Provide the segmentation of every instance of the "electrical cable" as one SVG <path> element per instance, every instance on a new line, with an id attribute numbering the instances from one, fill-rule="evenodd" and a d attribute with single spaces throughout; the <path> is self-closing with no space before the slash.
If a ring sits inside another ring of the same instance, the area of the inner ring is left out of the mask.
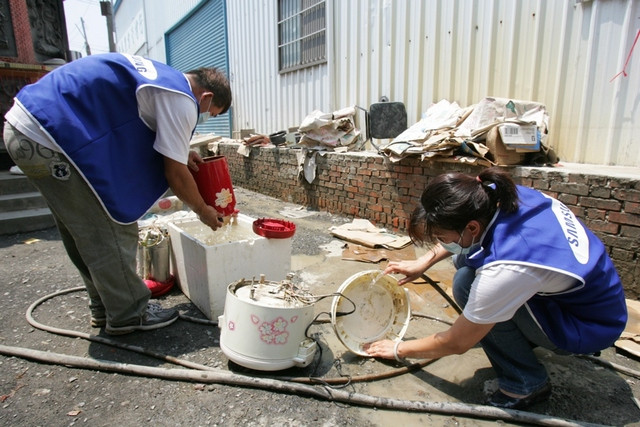
<path id="1" fill-rule="evenodd" d="M 456 302 L 439 286 L 437 282 L 431 279 L 430 277 L 423 273 L 420 277 L 429 284 L 455 309 L 458 314 L 462 314 L 462 310 Z"/>

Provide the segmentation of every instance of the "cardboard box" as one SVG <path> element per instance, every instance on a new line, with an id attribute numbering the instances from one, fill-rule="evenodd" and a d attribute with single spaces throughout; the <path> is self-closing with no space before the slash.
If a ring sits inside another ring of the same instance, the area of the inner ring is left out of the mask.
<path id="1" fill-rule="evenodd" d="M 522 163 L 525 157 L 525 153 L 520 152 L 508 149 L 502 141 L 499 131 L 499 126 L 494 126 L 487 134 L 485 143 L 492 158 L 491 160 L 498 165 L 516 165 Z"/>
<path id="2" fill-rule="evenodd" d="M 291 269 L 291 238 L 279 239 L 269 239 L 253 233 L 252 226 L 254 219 L 242 214 L 237 215 L 237 224 L 230 227 L 239 227 L 238 233 L 229 233 L 240 237 L 212 244 L 206 242 L 217 239 L 224 232 L 224 228 L 215 232 L 194 219 L 173 222 L 168 224 L 173 256 L 174 269 L 178 283 L 183 292 L 202 312 L 208 319 L 217 321 L 218 317 L 224 313 L 224 306 L 228 285 L 244 278 L 249 279 L 264 274 L 266 280 L 275 281 L 284 280 Z M 194 229 L 203 229 L 195 234 Z"/>

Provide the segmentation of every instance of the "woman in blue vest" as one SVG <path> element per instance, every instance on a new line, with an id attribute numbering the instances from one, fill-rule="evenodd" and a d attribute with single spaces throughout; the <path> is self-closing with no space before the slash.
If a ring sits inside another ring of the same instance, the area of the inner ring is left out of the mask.
<path id="1" fill-rule="evenodd" d="M 488 404 L 502 408 L 522 409 L 548 398 L 552 392 L 546 370 L 532 351 L 536 345 L 564 354 L 585 354 L 597 352 L 612 345 L 625 328 L 627 317 L 626 304 L 620 279 L 603 243 L 562 203 L 535 190 L 516 185 L 507 173 L 496 168 L 482 170 L 477 177 L 459 173 L 450 173 L 439 176 L 428 184 L 421 197 L 421 204 L 411 216 L 409 235 L 416 244 L 433 243 L 434 247 L 416 261 L 390 262 L 384 272 L 403 274 L 400 285 L 414 280 L 436 263 L 452 255 L 457 271 L 453 280 L 453 295 L 464 311 L 448 330 L 420 339 L 393 342 L 388 340 L 371 343 L 367 351 L 372 356 L 400 360 L 407 358 L 437 358 L 452 354 L 462 354 L 480 342 L 497 375 L 499 388 L 488 400 Z"/>
<path id="2" fill-rule="evenodd" d="M 204 202 L 189 169 L 195 170 L 202 159 L 189 149 L 190 140 L 197 124 L 208 118 L 226 112 L 232 103 L 228 79 L 215 68 L 201 68 L 183 73 L 162 63 L 127 54 L 110 53 L 90 56 L 74 61 L 52 71 L 33 84 L 26 86 L 16 95 L 14 105 L 5 116 L 4 139 L 10 156 L 45 198 L 53 214 L 67 252 L 80 273 L 89 294 L 92 327 L 105 327 L 106 332 L 114 335 L 159 328 L 170 324 L 178 318 L 177 311 L 148 304 L 150 291 L 136 272 L 136 256 L 138 241 L 137 221 L 169 188 L 195 212 L 203 223 L 215 230 L 222 225 L 216 210 Z"/>

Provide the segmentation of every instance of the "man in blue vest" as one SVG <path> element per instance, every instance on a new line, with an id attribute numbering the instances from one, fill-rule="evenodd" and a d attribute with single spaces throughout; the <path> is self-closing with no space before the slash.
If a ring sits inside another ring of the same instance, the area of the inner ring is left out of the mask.
<path id="1" fill-rule="evenodd" d="M 108 334 L 116 335 L 168 326 L 178 318 L 178 312 L 149 303 L 150 291 L 136 272 L 138 233 L 137 221 L 169 188 L 197 214 L 203 223 L 215 230 L 222 225 L 218 212 L 202 199 L 189 169 L 197 170 L 197 164 L 202 162 L 201 157 L 189 149 L 189 142 L 197 124 L 227 111 L 231 104 L 231 91 L 227 78 L 215 68 L 201 68 L 183 73 L 162 63 L 127 54 L 110 53 L 91 56 L 72 62 L 50 72 L 34 84 L 26 86 L 16 95 L 14 105 L 5 116 L 4 139 L 9 154 L 45 198 L 53 214 L 67 252 L 82 277 L 89 295 L 92 327 L 104 327 Z"/>

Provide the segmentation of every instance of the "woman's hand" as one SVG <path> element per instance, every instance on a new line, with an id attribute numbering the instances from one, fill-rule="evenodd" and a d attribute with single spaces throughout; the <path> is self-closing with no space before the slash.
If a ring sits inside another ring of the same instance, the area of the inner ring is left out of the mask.
<path id="1" fill-rule="evenodd" d="M 404 275 L 406 276 L 398 281 L 398 285 L 402 285 L 415 280 L 421 276 L 427 268 L 425 262 L 421 257 L 415 260 L 390 261 L 382 274 L 391 274 L 395 273 Z"/>
<path id="2" fill-rule="evenodd" d="M 382 340 L 363 345 L 363 349 L 372 357 L 401 360 L 408 358 L 415 358 L 434 359 L 453 354 L 462 354 L 469 350 L 488 334 L 495 324 L 479 324 L 468 321 L 462 313 L 449 329 L 422 338 L 400 341 L 396 348 L 396 342 L 389 340 Z"/>
<path id="3" fill-rule="evenodd" d="M 394 350 L 395 342 L 388 340 L 382 340 L 371 343 L 368 343 L 363 346 L 363 348 L 370 356 L 375 357 L 386 359 L 395 359 Z"/>
<path id="4" fill-rule="evenodd" d="M 404 278 L 398 281 L 398 285 L 403 285 L 419 278 L 427 270 L 440 261 L 453 255 L 439 245 L 436 245 L 419 258 L 415 260 L 411 260 L 395 261 L 389 262 L 382 274 L 390 274 L 394 273 L 401 274 L 405 274 Z"/>

